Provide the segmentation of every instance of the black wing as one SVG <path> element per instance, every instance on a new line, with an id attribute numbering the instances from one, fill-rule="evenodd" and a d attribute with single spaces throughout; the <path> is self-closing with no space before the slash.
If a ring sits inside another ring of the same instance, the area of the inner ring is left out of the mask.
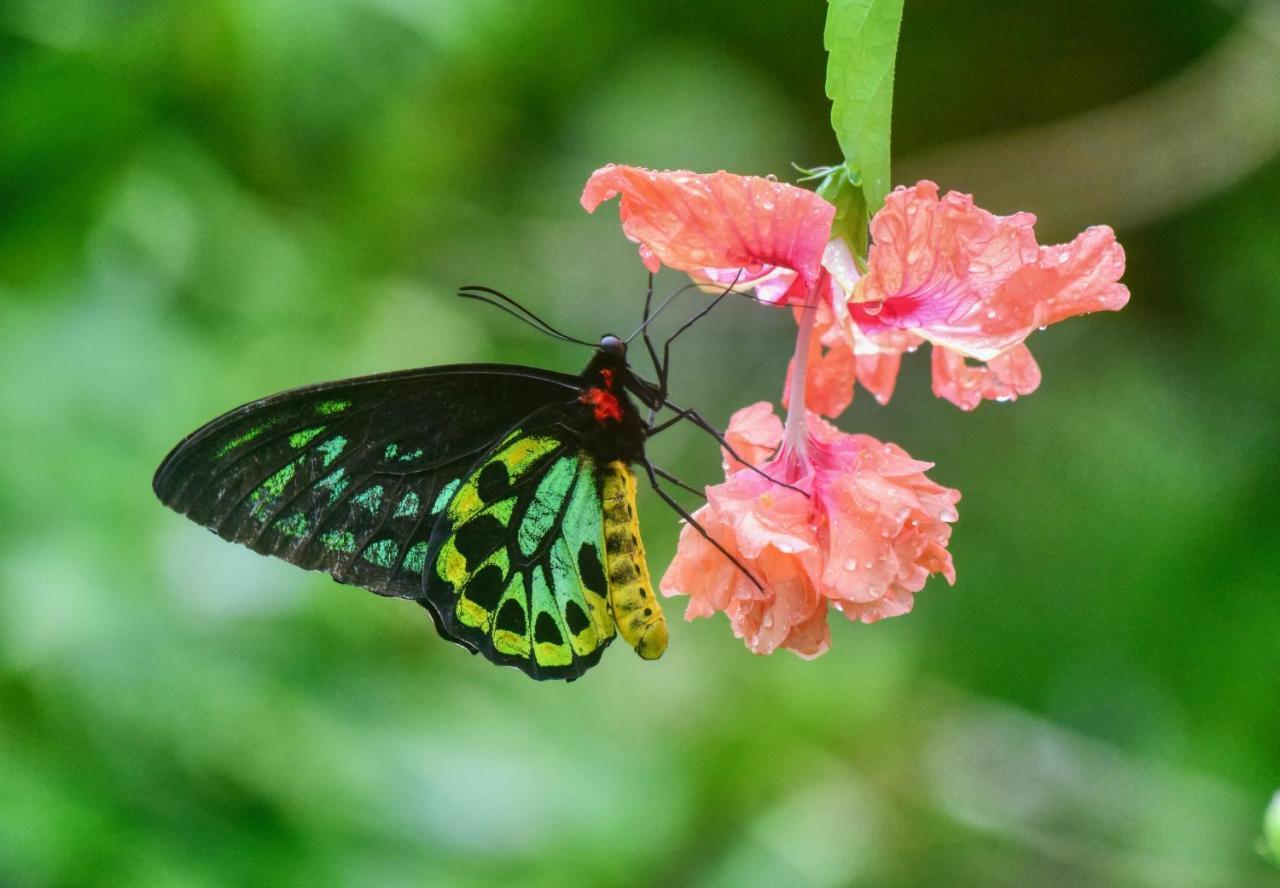
<path id="1" fill-rule="evenodd" d="M 501 365 L 453 365 L 398 372 L 304 387 L 246 404 L 206 424 L 177 445 L 158 468 L 152 485 L 160 501 L 224 538 L 383 595 L 421 598 L 422 572 L 434 522 L 470 467 L 532 412 L 575 402 L 581 383 L 577 377 L 524 367 Z"/>

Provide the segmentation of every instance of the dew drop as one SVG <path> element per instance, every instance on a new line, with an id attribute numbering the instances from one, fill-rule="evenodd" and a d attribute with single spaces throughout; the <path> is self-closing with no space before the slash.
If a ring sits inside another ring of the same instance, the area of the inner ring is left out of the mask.
<path id="1" fill-rule="evenodd" d="M 857 560 L 851 558 L 845 560 L 843 564 L 844 569 L 851 572 L 857 570 L 858 564 Z"/>
<path id="2" fill-rule="evenodd" d="M 885 304 L 881 301 L 863 303 L 863 310 L 866 314 L 874 317 L 881 313 Z"/>
<path id="3" fill-rule="evenodd" d="M 1043 331 L 1047 329 L 1047 325 L 1042 325 L 1038 327 L 1038 331 Z"/>
<path id="4" fill-rule="evenodd" d="M 986 317 L 990 319 L 995 319 L 997 316 L 997 311 L 993 308 L 989 308 L 986 312 Z"/>
<path id="5" fill-rule="evenodd" d="M 1063 251 L 1058 254 L 1057 260 L 1059 264 L 1063 264 L 1069 260 L 1070 256 L 1069 252 Z"/>

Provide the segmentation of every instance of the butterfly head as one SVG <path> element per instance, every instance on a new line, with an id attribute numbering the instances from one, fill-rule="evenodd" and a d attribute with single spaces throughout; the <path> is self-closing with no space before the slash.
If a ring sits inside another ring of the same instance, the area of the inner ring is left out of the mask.
<path id="1" fill-rule="evenodd" d="M 615 335 L 610 334 L 602 337 L 599 343 L 598 347 L 600 351 L 618 358 L 625 358 L 627 349 L 626 342 Z"/>

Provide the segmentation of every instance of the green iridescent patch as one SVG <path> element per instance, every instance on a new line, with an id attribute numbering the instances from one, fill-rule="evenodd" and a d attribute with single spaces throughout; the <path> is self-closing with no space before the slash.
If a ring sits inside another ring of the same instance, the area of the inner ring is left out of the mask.
<path id="1" fill-rule="evenodd" d="M 371 515 L 376 515 L 380 507 L 384 493 L 384 487 L 379 484 L 371 487 L 351 499 L 353 503 L 364 508 L 369 511 Z"/>
<path id="2" fill-rule="evenodd" d="M 354 535 L 348 531 L 329 531 L 321 535 L 320 542 L 329 549 L 333 551 L 349 554 L 355 551 L 356 545 Z"/>
<path id="3" fill-rule="evenodd" d="M 408 491 L 402 498 L 397 506 L 393 516 L 397 518 L 404 517 L 415 517 L 420 509 L 421 501 L 418 495 L 412 491 Z"/>
<path id="4" fill-rule="evenodd" d="M 254 515 L 258 514 L 283 493 L 284 489 L 295 475 L 300 461 L 295 460 L 286 465 L 266 479 L 250 496 L 250 510 Z"/>
<path id="5" fill-rule="evenodd" d="M 540 482 L 520 524 L 517 535 L 520 551 L 526 556 L 530 556 L 551 530 L 574 483 L 579 462 L 575 457 L 562 457 L 555 462 Z"/>
<path id="6" fill-rule="evenodd" d="M 390 568 L 394 566 L 399 550 L 398 544 L 393 539 L 382 539 L 370 544 L 363 553 L 363 558 L 376 566 Z"/>
<path id="7" fill-rule="evenodd" d="M 353 403 L 349 400 L 326 400 L 316 405 L 316 412 L 321 415 L 327 416 L 337 414 L 346 410 Z"/>
<path id="8" fill-rule="evenodd" d="M 349 481 L 345 477 L 346 468 L 340 467 L 315 484 L 316 488 L 327 489 L 330 493 L 328 503 L 331 506 L 339 500 L 349 485 Z"/>
<path id="9" fill-rule="evenodd" d="M 421 574 L 425 566 L 426 557 L 428 548 L 428 543 L 424 541 L 415 544 L 408 549 L 403 562 L 405 570 L 417 574 Z"/>
<path id="10" fill-rule="evenodd" d="M 321 425 L 294 433 L 290 436 L 289 441 L 290 446 L 295 449 L 300 449 L 304 447 L 313 439 L 324 431 L 325 426 Z"/>
<path id="11" fill-rule="evenodd" d="M 264 423 L 250 429 L 247 431 L 223 444 L 215 453 L 215 458 L 221 458 L 231 451 L 253 440 L 263 433 L 272 423 Z"/>
<path id="12" fill-rule="evenodd" d="M 301 513 L 296 513 L 288 517 L 277 520 L 273 526 L 282 535 L 293 537 L 305 537 L 309 526 L 308 518 Z"/>
<path id="13" fill-rule="evenodd" d="M 348 441 L 344 436 L 338 435 L 318 445 L 317 449 L 323 456 L 323 467 L 328 467 L 340 456 L 347 445 Z"/>
<path id="14" fill-rule="evenodd" d="M 461 479 L 454 479 L 442 488 L 431 509 L 431 515 L 437 515 L 444 509 L 459 487 L 461 483 Z"/>

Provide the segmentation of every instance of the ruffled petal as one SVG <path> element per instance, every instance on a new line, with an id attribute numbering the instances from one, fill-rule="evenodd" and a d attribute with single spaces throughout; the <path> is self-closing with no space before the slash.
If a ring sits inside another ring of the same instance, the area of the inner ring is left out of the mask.
<path id="1" fill-rule="evenodd" d="M 740 458 L 753 466 L 760 466 L 770 459 L 781 443 L 783 435 L 783 422 L 774 414 L 772 406 L 768 402 L 762 401 L 740 409 L 733 414 L 724 435 L 726 440 Z M 722 447 L 722 467 L 727 477 L 746 467 L 743 463 L 734 458 Z"/>
<path id="2" fill-rule="evenodd" d="M 872 245 L 868 260 L 868 272 L 851 309 L 859 327 L 870 334 L 884 328 L 927 330 L 964 314 L 1023 266 L 1035 262 L 1038 252 L 1033 231 L 1035 217 L 1025 212 L 1002 218 L 975 206 L 970 195 L 951 192 L 940 198 L 936 183 L 923 181 L 910 188 L 900 187 L 890 194 L 871 222 Z"/>
<path id="3" fill-rule="evenodd" d="M 874 240 L 866 274 L 856 286 L 848 307 L 855 336 L 882 337 L 890 330 L 907 331 L 955 354 L 934 353 L 934 389 L 939 395 L 970 409 L 985 398 L 1009 399 L 1033 391 L 1039 382 L 1039 370 L 1025 350 L 1014 350 L 1037 328 L 1095 310 L 1118 310 L 1128 302 L 1129 290 L 1118 282 L 1125 269 L 1125 254 L 1109 226 L 1092 226 L 1068 244 L 1040 247 L 1034 237 L 1035 217 L 1027 212 L 998 217 L 974 205 L 971 196 L 952 192 L 940 197 L 935 184 L 924 180 L 911 188 L 898 188 L 870 223 Z M 987 362 L 987 367 L 967 367 L 964 357 Z"/>
<path id="4" fill-rule="evenodd" d="M 614 195 L 621 195 L 619 210 L 625 235 L 640 246 L 642 261 L 654 273 L 662 265 L 694 274 L 695 278 L 726 285 L 736 279 L 740 285 L 761 281 L 783 268 L 797 272 L 807 288 L 816 287 L 836 208 L 813 192 L 769 179 L 727 173 L 697 174 L 685 171 L 656 172 L 635 167 L 610 165 L 593 172 L 582 193 L 581 204 L 590 212 Z"/>
<path id="5" fill-rule="evenodd" d="M 943 347 L 935 346 L 932 350 L 932 387 L 935 395 L 950 401 L 965 410 L 973 410 L 984 400 L 1010 401 L 1035 391 L 1041 380 L 1040 369 L 1026 346 L 1018 344 L 977 367 L 968 364 L 964 355 Z"/>

